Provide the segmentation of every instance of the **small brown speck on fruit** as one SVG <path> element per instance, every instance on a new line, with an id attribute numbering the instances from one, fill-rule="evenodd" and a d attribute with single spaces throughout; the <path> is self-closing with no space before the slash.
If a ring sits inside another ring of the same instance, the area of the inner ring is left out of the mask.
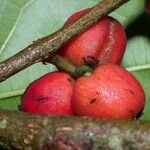
<path id="1" fill-rule="evenodd" d="M 95 98 L 91 100 L 90 99 L 90 104 L 91 104 L 95 103 L 97 99 Z"/>
<path id="2" fill-rule="evenodd" d="M 125 89 L 126 91 L 132 93 L 130 94 L 134 95 L 136 94 L 132 91 L 134 90 Z"/>
<path id="3" fill-rule="evenodd" d="M 68 81 L 72 83 L 73 82 L 75 81 L 71 78 L 68 78 Z"/>
<path id="4" fill-rule="evenodd" d="M 40 97 L 35 100 L 37 101 L 41 101 L 39 102 L 46 101 L 49 99 L 47 97 Z"/>

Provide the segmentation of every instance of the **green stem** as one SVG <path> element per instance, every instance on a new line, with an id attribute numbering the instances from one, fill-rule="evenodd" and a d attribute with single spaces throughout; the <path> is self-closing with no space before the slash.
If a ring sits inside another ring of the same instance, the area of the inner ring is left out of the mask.
<path id="1" fill-rule="evenodd" d="M 55 65 L 55 66 L 61 70 L 65 71 L 66 72 L 72 76 L 72 77 L 77 78 L 83 75 L 87 72 L 91 72 L 93 71 L 92 68 L 86 65 L 76 66 L 78 65 L 73 64 L 73 63 L 68 61 L 60 56 L 56 54 L 54 55 L 52 55 L 50 59 L 50 62 Z"/>

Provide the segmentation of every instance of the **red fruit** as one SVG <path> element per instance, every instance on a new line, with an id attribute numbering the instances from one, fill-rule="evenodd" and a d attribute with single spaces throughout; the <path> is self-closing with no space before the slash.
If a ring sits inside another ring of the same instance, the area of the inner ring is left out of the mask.
<path id="1" fill-rule="evenodd" d="M 146 0 L 145 2 L 145 6 L 147 14 L 150 16 L 150 0 Z"/>
<path id="2" fill-rule="evenodd" d="M 114 64 L 108 64 L 106 65 L 102 65 L 98 67 L 94 70 L 93 74 L 89 76 L 84 76 L 79 78 L 76 82 L 74 86 L 73 101 L 72 99 L 74 113 L 77 115 L 82 116 L 89 116 L 97 118 L 114 119 L 126 119 L 139 117 L 139 116 L 142 111 L 144 107 L 145 101 L 145 97 L 143 89 L 140 84 L 133 75 L 126 70 L 121 67 Z"/>
<path id="3" fill-rule="evenodd" d="M 126 43 L 126 35 L 123 27 L 118 21 L 111 17 L 107 16 L 105 17 L 104 17 L 86 30 L 71 40 L 64 46 L 60 49 L 58 53 L 63 57 L 69 60 L 70 60 L 76 64 L 79 65 L 84 63 L 84 60 L 91 60 L 88 58 L 92 58 L 94 60 L 99 60 L 100 62 L 98 63 L 102 64 L 109 63 L 113 63 L 120 64 L 123 56 L 124 54 Z M 80 11 L 74 14 L 69 18 L 65 24 L 65 25 L 70 23 L 89 11 L 91 9 L 85 9 L 87 10 Z"/>
<path id="4" fill-rule="evenodd" d="M 68 74 L 61 72 L 52 72 L 54 73 L 49 73 L 43 76 L 29 85 L 24 94 L 21 103 L 21 107 L 20 107 L 22 111 L 34 113 L 43 114 L 56 114 L 71 115 L 72 113 L 71 98 L 73 90 L 73 80 Z"/>

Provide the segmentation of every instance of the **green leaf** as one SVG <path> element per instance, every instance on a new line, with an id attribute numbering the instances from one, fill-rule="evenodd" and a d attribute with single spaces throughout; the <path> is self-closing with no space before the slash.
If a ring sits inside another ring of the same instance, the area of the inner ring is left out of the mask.
<path id="1" fill-rule="evenodd" d="M 0 0 L 0 61 L 1 61 L 11 56 L 27 46 L 37 39 L 52 33 L 62 27 L 66 19 L 74 12 L 93 6 L 101 0 L 56 0 L 4 0 Z M 150 26 L 150 20 L 144 12 L 144 1 L 138 0 L 132 0 L 117 10 L 110 14 L 111 15 L 122 23 L 126 29 L 128 39 L 126 51 L 122 64 L 124 66 L 135 75 L 142 84 L 144 88 L 146 95 L 147 100 L 146 105 L 142 119 L 150 120 L 150 116 L 148 115 L 150 106 L 150 82 L 149 78 L 150 72 L 150 31 L 148 31 Z M 57 69 L 53 65 L 48 65 L 36 64 L 24 70 L 5 81 L 0 84 L 0 107 L 7 109 L 17 109 L 20 101 L 20 97 L 29 83 L 36 79 L 47 72 Z"/>
<path id="2" fill-rule="evenodd" d="M 14 28 L 13 27 L 16 22 L 17 24 L 17 20 L 18 20 L 20 15 L 18 14 L 21 14 L 23 9 L 24 9 L 24 7 L 28 4 L 28 0 L 18 0 L 20 1 L 14 0 L 0 0 L 0 29 L 1 33 L 0 38 L 0 48 L 5 45 L 5 42 L 6 44 L 8 39 L 9 41 L 9 38 L 13 32 Z"/>
<path id="3" fill-rule="evenodd" d="M 143 114 L 141 118 L 143 120 L 150 120 L 149 111 L 150 113 L 150 91 L 149 93 L 150 89 L 150 80 L 149 82 L 150 74 L 150 69 L 140 69 L 142 70 L 137 70 L 133 71 L 133 73 L 139 80 L 142 84 L 145 90 L 146 98 L 147 96 L 147 101 Z"/>

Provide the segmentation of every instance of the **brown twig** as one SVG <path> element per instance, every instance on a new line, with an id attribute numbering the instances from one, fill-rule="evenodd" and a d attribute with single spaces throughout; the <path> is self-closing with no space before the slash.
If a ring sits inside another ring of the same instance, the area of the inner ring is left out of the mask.
<path id="1" fill-rule="evenodd" d="M 39 39 L 35 42 L 27 47 L 17 54 L 0 63 L 0 81 L 4 81 L 5 80 L 9 77 L 15 74 L 25 68 L 26 68 L 35 63 L 42 61 L 55 52 L 59 48 L 69 40 L 78 34 L 86 29 L 99 19 L 104 16 L 108 14 L 129 0 L 101 0 L 101 2 L 99 3 L 94 7 L 88 13 L 83 16 L 78 20 L 62 28 L 56 32 L 41 39 Z"/>
<path id="2" fill-rule="evenodd" d="M 150 122 L 128 121 L 106 121 L 90 119 L 91 118 L 67 116 L 65 117 L 61 116 L 45 115 L 36 115 L 24 113 L 20 113 L 12 111 L 6 111 L 0 110 L 0 149 L 11 150 L 17 149 L 24 150 L 28 149 L 45 150 L 49 150 L 53 149 L 60 150 L 97 150 L 101 149 L 106 150 L 129 150 L 133 149 L 139 150 L 143 149 L 144 150 L 150 150 Z"/>

